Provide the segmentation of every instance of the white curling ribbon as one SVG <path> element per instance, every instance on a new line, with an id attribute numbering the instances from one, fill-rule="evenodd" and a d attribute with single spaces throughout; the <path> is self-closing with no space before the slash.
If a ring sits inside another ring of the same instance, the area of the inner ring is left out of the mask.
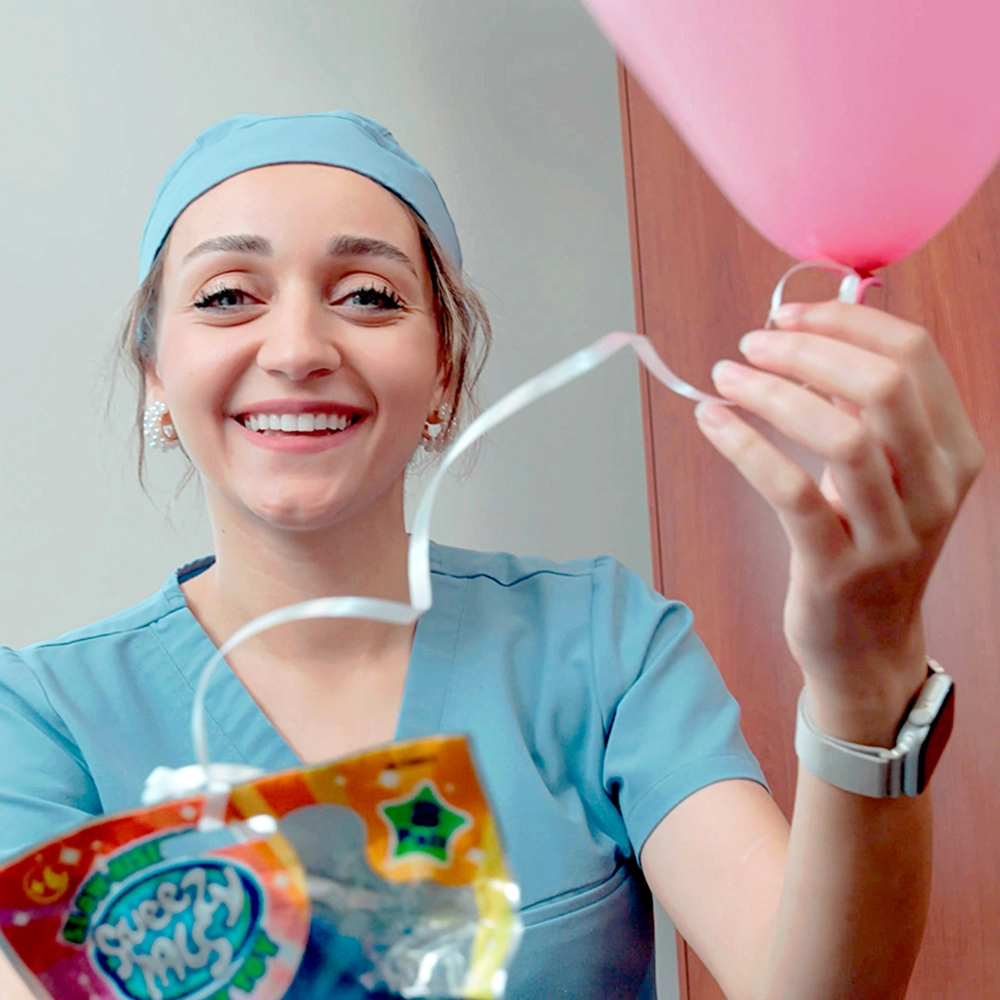
<path id="1" fill-rule="evenodd" d="M 476 418 L 445 452 L 420 501 L 413 520 L 408 555 L 409 603 L 353 596 L 320 598 L 276 609 L 244 625 L 220 647 L 204 667 L 195 690 L 191 724 L 197 772 L 191 766 L 174 771 L 160 766 L 148 778 L 142 800 L 144 805 L 195 793 L 195 772 L 204 776 L 197 787 L 210 793 L 206 811 L 207 825 L 219 825 L 228 787 L 237 774 L 229 765 L 210 765 L 204 705 L 208 685 L 221 661 L 241 643 L 275 626 L 297 620 L 317 618 L 355 618 L 401 625 L 412 624 L 433 605 L 429 552 L 430 525 L 436 494 L 450 466 L 484 434 L 536 401 L 593 370 L 628 346 L 656 380 L 674 392 L 696 402 L 708 401 L 731 405 L 727 400 L 699 391 L 676 375 L 659 356 L 647 337 L 629 332 L 611 332 L 519 385 Z M 866 287 L 879 279 L 864 278 L 845 266 L 824 260 L 795 265 L 781 280 L 773 293 L 771 313 L 780 305 L 788 277 L 809 266 L 845 273 L 840 292 L 841 300 L 860 301 Z M 264 772 L 244 765 L 237 780 L 248 780 Z"/>
<path id="2" fill-rule="evenodd" d="M 414 516 L 409 551 L 409 583 L 412 608 L 420 615 L 431 607 L 432 601 L 429 559 L 429 539 L 431 516 L 438 489 L 448 470 L 455 460 L 482 436 L 507 419 L 536 401 L 598 367 L 625 347 L 631 347 L 645 366 L 658 381 L 676 393 L 695 401 L 726 401 L 700 391 L 681 379 L 662 361 L 647 337 L 635 333 L 612 332 L 517 386 L 473 421 L 444 454 L 442 462 L 429 482 Z"/>

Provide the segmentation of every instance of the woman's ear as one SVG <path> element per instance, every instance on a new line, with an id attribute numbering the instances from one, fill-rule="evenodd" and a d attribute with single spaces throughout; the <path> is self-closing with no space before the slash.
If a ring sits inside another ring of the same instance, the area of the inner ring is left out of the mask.
<path id="1" fill-rule="evenodd" d="M 162 399 L 163 395 L 163 385 L 154 364 L 147 364 L 144 375 L 144 397 L 147 402 L 157 399 Z"/>
<path id="2" fill-rule="evenodd" d="M 439 413 L 443 407 L 453 407 L 454 403 L 451 384 L 452 380 L 452 368 L 450 364 L 442 363 L 439 367 L 435 388 L 430 401 L 429 413 Z"/>

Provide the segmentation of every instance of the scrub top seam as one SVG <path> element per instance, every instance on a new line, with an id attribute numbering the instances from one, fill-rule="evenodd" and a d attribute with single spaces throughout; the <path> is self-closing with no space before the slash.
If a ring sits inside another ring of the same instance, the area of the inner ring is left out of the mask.
<path id="1" fill-rule="evenodd" d="M 596 618 L 595 612 L 597 591 L 597 586 L 596 572 L 592 570 L 590 574 L 590 598 L 589 621 L 591 686 L 600 712 L 602 728 L 606 742 L 611 728 L 611 711 L 607 710 L 603 699 L 597 667 L 598 654 L 595 622 Z"/>
<path id="2" fill-rule="evenodd" d="M 501 579 L 497 576 L 485 571 L 478 571 L 460 572 L 443 569 L 435 569 L 434 572 L 458 580 L 486 579 L 506 588 L 513 587 L 530 580 L 537 576 L 546 575 L 569 579 L 577 579 L 588 576 L 593 576 L 593 568 L 580 570 L 574 572 L 545 567 L 533 570 L 510 580 Z"/>
<path id="3" fill-rule="evenodd" d="M 26 669 L 32 680 L 39 690 L 46 705 L 63 730 L 63 733 L 53 726 L 53 731 L 57 733 L 61 740 L 65 740 L 72 748 L 71 755 L 79 765 L 89 772 L 81 750 L 78 744 L 65 720 L 52 703 L 45 686 L 39 678 L 33 665 L 27 660 L 12 649 L 9 651 L 17 658 Z M 47 721 L 39 714 L 39 719 L 43 722 Z"/>
<path id="4" fill-rule="evenodd" d="M 451 642 L 450 659 L 447 684 L 435 725 L 435 730 L 440 731 L 442 727 L 442 721 L 445 716 L 454 686 L 456 654 L 468 604 L 468 582 L 466 579 L 462 588 L 461 603 Z"/>
<path id="5" fill-rule="evenodd" d="M 247 758 L 233 741 L 226 730 L 208 707 L 207 704 L 203 704 L 204 713 L 206 718 L 210 719 L 224 739 L 243 763 L 250 764 Z M 159 636 L 154 630 L 150 629 L 150 633 L 163 652 L 165 656 L 191 692 L 193 697 L 195 692 L 195 688 Z M 175 609 L 178 613 L 182 609 Z M 210 645 L 212 640 L 208 639 Z"/>
<path id="6" fill-rule="evenodd" d="M 115 628 L 102 632 L 89 633 L 85 635 L 78 635 L 70 634 L 66 636 L 34 643 L 22 649 L 29 650 L 40 650 L 67 647 L 96 640 L 123 636 L 130 633 L 138 633 L 174 613 L 178 609 L 169 607 L 160 614 L 145 620 L 140 624 Z"/>
<path id="7" fill-rule="evenodd" d="M 583 896 L 597 896 L 580 905 L 553 916 L 563 916 L 597 902 L 602 902 L 608 893 L 601 894 L 601 890 L 618 888 L 628 877 L 630 867 L 634 867 L 634 856 L 623 856 L 610 874 L 591 881 L 534 901 L 521 908 L 521 914 L 530 914 L 542 908 L 562 903 L 571 903 Z"/>

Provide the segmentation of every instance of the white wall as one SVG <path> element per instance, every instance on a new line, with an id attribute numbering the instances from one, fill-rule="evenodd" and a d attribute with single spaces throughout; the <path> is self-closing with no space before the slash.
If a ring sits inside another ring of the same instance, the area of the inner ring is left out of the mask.
<path id="1" fill-rule="evenodd" d="M 468 270 L 486 297 L 496 324 L 496 346 L 482 384 L 485 401 L 604 332 L 634 325 L 614 55 L 574 0 L 175 0 L 167 4 L 126 0 L 0 0 L 0 282 L 4 307 L 0 389 L 0 641 L 14 645 L 44 638 L 137 601 L 156 588 L 173 567 L 210 549 L 195 489 L 175 505 L 168 525 L 163 512 L 183 467 L 176 456 L 152 456 L 155 505 L 139 492 L 129 449 L 131 397 L 123 391 L 105 421 L 102 374 L 123 305 L 133 289 L 137 240 L 153 190 L 166 166 L 201 128 L 237 111 L 290 112 L 347 107 L 380 119 L 437 176 L 463 238 Z M 559 557 L 609 552 L 649 577 L 648 532 L 636 370 L 630 354 L 499 428 L 483 451 L 472 479 L 448 485 L 439 502 L 436 535 L 442 542 Z M 670 939 L 662 957 L 667 980 L 674 953 Z"/>

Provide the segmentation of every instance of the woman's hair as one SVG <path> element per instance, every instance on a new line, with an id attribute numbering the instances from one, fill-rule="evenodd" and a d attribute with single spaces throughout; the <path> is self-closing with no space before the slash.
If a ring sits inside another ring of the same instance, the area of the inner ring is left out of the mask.
<path id="1" fill-rule="evenodd" d="M 475 388 L 492 341 L 490 320 L 482 299 L 464 278 L 422 217 L 405 203 L 401 202 L 417 227 L 426 264 L 430 277 L 435 315 L 439 333 L 439 357 L 445 373 L 447 389 L 445 399 L 450 405 L 442 415 L 444 419 L 440 435 L 449 442 L 468 415 L 476 412 Z M 149 366 L 154 363 L 156 351 L 156 325 L 168 238 L 158 252 L 148 273 L 129 303 L 119 338 L 118 351 L 120 361 L 136 388 L 135 425 L 138 431 L 138 471 L 140 482 L 144 481 L 145 443 L 142 431 L 145 405 L 144 379 Z"/>

